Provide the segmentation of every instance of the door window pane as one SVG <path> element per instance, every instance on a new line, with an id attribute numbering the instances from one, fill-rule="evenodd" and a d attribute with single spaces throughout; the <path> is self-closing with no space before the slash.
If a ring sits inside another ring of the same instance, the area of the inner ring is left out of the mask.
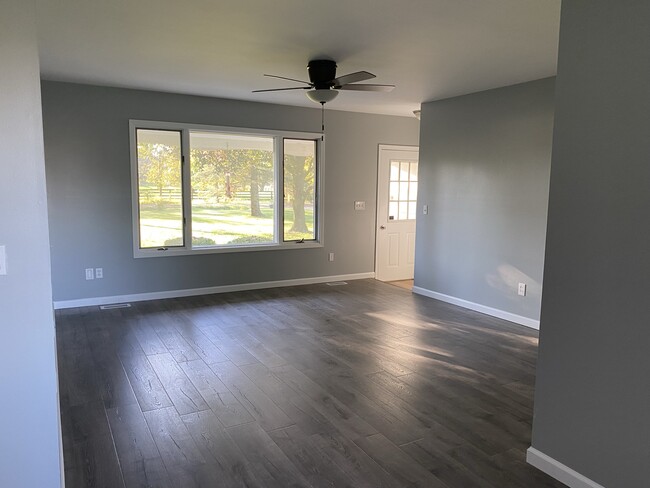
<path id="1" fill-rule="evenodd" d="M 274 191 L 275 183 L 273 163 L 274 138 L 211 132 L 190 131 L 191 178 L 192 246 L 197 247 L 206 247 L 263 244 L 275 242 L 274 229 Z"/>
<path id="2" fill-rule="evenodd" d="M 284 241 L 311 240 L 316 240 L 316 209 L 315 205 L 316 191 L 316 141 L 310 140 L 284 139 L 283 175 L 284 179 Z"/>
<path id="3" fill-rule="evenodd" d="M 402 201 L 408 201 L 409 199 L 408 195 L 409 185 L 408 181 L 406 182 L 400 182 L 400 194 L 399 192 L 400 197 L 399 200 Z"/>
<path id="4" fill-rule="evenodd" d="M 390 171 L 390 181 L 399 181 L 399 162 L 393 161 L 391 162 Z"/>
<path id="5" fill-rule="evenodd" d="M 408 207 L 408 219 L 416 219 L 417 206 L 417 202 L 409 202 Z"/>
<path id="6" fill-rule="evenodd" d="M 390 182 L 389 187 L 390 185 L 389 198 L 391 201 L 395 201 L 399 200 L 399 182 Z"/>
<path id="7" fill-rule="evenodd" d="M 151 248 L 184 246 L 183 223 L 181 131 L 137 129 L 136 134 L 137 148 L 138 204 L 140 248 Z"/>
<path id="8" fill-rule="evenodd" d="M 400 181 L 408 181 L 409 178 L 410 164 L 409 162 L 401 162 L 400 167 Z"/>
<path id="9" fill-rule="evenodd" d="M 398 203 L 396 202 L 391 202 L 390 201 L 389 206 L 388 220 L 398 220 Z"/>
<path id="10" fill-rule="evenodd" d="M 417 181 L 413 181 L 410 183 L 409 196 L 409 200 L 417 200 L 417 195 L 418 185 Z"/>
<path id="11" fill-rule="evenodd" d="M 417 181 L 417 175 L 418 167 L 418 163 L 413 162 L 411 163 L 410 164 L 410 181 Z"/>

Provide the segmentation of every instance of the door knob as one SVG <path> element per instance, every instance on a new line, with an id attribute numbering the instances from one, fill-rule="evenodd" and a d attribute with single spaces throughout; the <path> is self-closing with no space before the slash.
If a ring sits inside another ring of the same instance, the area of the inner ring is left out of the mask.
<path id="1" fill-rule="evenodd" d="M 384 230 L 386 227 L 383 225 L 381 225 L 380 228 L 382 230 Z"/>

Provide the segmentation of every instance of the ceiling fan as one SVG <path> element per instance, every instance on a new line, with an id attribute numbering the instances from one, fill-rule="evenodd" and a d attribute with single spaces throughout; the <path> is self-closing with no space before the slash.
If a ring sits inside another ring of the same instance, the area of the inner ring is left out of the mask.
<path id="1" fill-rule="evenodd" d="M 309 99 L 317 103 L 324 104 L 334 99 L 338 94 L 338 90 L 370 91 L 379 92 L 388 92 L 394 89 L 395 85 L 359 84 L 355 83 L 372 79 L 376 77 L 375 75 L 366 71 L 360 71 L 337 77 L 336 76 L 336 62 L 331 60 L 318 59 L 309 61 L 308 67 L 309 82 L 280 76 L 265 74 L 264 76 L 297 82 L 308 86 L 255 90 L 252 92 L 263 92 L 297 90 L 309 90 L 305 93 Z"/>

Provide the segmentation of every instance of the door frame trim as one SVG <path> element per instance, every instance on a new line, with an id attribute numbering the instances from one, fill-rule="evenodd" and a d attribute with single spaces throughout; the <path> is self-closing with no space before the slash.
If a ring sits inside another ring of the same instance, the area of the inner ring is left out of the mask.
<path id="1" fill-rule="evenodd" d="M 374 268 L 375 278 L 377 272 L 378 264 L 377 260 L 378 256 L 379 228 L 379 183 L 381 167 L 381 161 L 382 151 L 411 151 L 419 153 L 420 148 L 419 145 L 404 145 L 382 144 L 378 144 L 377 157 L 375 193 L 375 234 L 374 257 Z"/>

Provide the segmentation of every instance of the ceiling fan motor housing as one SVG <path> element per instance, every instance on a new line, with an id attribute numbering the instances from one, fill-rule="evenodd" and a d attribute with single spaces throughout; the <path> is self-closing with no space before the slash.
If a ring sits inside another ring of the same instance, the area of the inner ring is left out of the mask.
<path id="1" fill-rule="evenodd" d="M 329 60 L 313 60 L 308 63 L 308 72 L 310 81 L 316 89 L 329 89 L 334 85 L 333 81 L 336 76 L 336 69 L 337 67 L 336 62 Z"/>
<path id="2" fill-rule="evenodd" d="M 310 82 L 308 82 L 298 79 L 266 74 L 263 76 L 282 79 L 304 84 L 305 86 L 298 86 L 257 90 L 252 92 L 270 92 L 292 90 L 307 90 L 306 95 L 312 100 L 319 103 L 325 103 L 332 100 L 338 94 L 338 90 L 373 91 L 391 91 L 395 85 L 359 84 L 356 83 L 375 78 L 375 75 L 366 71 L 359 71 L 341 76 L 337 78 L 336 75 L 337 65 L 335 61 L 328 59 L 315 59 L 308 62 L 308 73 Z"/>

